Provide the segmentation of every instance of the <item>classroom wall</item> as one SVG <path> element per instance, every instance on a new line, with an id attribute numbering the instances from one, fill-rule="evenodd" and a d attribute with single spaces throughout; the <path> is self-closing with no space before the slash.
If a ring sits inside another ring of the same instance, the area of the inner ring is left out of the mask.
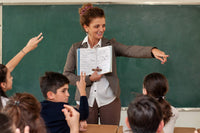
<path id="1" fill-rule="evenodd" d="M 73 4 L 85 2 L 96 2 L 100 3 L 102 2 L 105 3 L 110 3 L 133 4 L 187 4 L 196 4 L 200 5 L 200 1 L 198 0 L 102 0 L 99 2 L 96 0 L 73 0 Z M 55 2 L 55 0 L 31 0 L 27 1 L 23 0 L 0 0 L 0 62 L 2 62 L 2 5 L 12 5 L 28 4 L 68 4 L 66 3 L 72 4 L 71 0 L 56 0 L 56 3 Z M 176 126 L 181 127 L 191 127 L 200 128 L 200 110 L 196 109 L 181 109 L 180 107 L 179 112 L 180 112 L 179 117 L 177 121 Z M 124 121 L 126 116 L 126 109 L 122 109 L 120 125 L 125 125 Z"/>
<path id="2" fill-rule="evenodd" d="M 186 5 L 200 4 L 200 1 L 198 0 L 73 0 L 73 1 L 71 0 L 0 0 L 0 2 L 2 1 L 3 4 L 40 4 L 38 5 L 45 4 L 79 4 L 85 2 L 90 2 L 102 4 L 134 4 L 142 4 L 155 5 L 166 4 L 171 5 L 175 4 Z"/>
<path id="3" fill-rule="evenodd" d="M 179 116 L 176 122 L 175 126 L 178 127 L 187 127 L 200 128 L 200 110 L 198 109 L 188 109 L 178 108 L 179 114 Z M 126 126 L 125 125 L 125 119 L 127 116 L 127 108 L 122 108 L 121 115 L 120 125 Z"/>

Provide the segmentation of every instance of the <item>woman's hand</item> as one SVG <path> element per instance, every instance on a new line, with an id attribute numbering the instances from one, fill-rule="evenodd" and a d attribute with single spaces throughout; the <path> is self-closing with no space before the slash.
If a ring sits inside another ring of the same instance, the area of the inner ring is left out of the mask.
<path id="1" fill-rule="evenodd" d="M 154 48 L 153 47 L 152 52 L 155 58 L 161 61 L 161 64 L 163 64 L 167 61 L 167 57 L 169 57 L 169 55 L 167 55 L 162 51 L 158 50 L 160 49 Z"/>
<path id="2" fill-rule="evenodd" d="M 27 44 L 23 49 L 22 51 L 26 54 L 27 53 L 33 50 L 37 47 L 39 42 L 43 39 L 42 33 L 41 32 L 38 36 L 31 38 Z"/>
<path id="3" fill-rule="evenodd" d="M 100 74 L 100 76 L 97 71 L 93 71 L 95 72 L 89 77 L 90 81 L 94 82 L 100 80 L 103 75 L 104 74 Z"/>

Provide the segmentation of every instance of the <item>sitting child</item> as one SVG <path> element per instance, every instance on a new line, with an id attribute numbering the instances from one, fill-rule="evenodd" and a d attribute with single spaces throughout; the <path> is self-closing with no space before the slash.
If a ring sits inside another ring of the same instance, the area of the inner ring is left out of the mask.
<path id="1" fill-rule="evenodd" d="M 69 85 L 68 87 L 69 81 L 64 75 L 54 72 L 46 72 L 45 75 L 40 78 L 40 86 L 42 93 L 46 100 L 42 101 L 41 103 L 42 107 L 41 114 L 44 120 L 47 127 L 48 128 L 46 129 L 52 133 L 70 133 L 70 129 L 66 121 L 65 116 L 62 111 L 63 107 L 64 109 L 64 104 L 68 104 L 69 92 L 68 93 Z M 88 117 L 89 113 L 88 101 L 87 100 L 85 88 L 86 88 L 85 77 L 85 73 L 84 76 L 81 72 L 80 80 L 76 83 L 79 90 L 81 96 L 80 99 L 80 105 L 79 109 L 80 117 L 80 121 L 84 121 L 81 123 L 85 123 L 85 121 Z"/>
<path id="2" fill-rule="evenodd" d="M 16 93 L 16 94 L 10 97 L 8 102 L 3 110 L 3 112 L 9 116 L 16 127 L 17 128 L 19 128 L 21 132 L 24 131 L 25 126 L 29 126 L 30 132 L 31 133 L 46 133 L 46 129 L 45 124 L 41 116 L 40 117 L 41 106 L 40 102 L 32 95 L 27 93 Z"/>
<path id="3" fill-rule="evenodd" d="M 0 114 L 0 129 L 1 133 L 20 133 L 20 131 L 17 127 L 17 130 L 16 127 L 14 123 L 10 117 L 5 114 L 1 113 Z M 29 126 L 26 126 L 24 129 L 24 133 L 29 133 Z"/>
<path id="4" fill-rule="evenodd" d="M 14 69 L 16 67 L 26 54 L 33 50 L 37 47 L 39 42 L 43 39 L 42 33 L 41 32 L 38 36 L 31 39 L 29 41 L 25 47 L 5 65 L 1 64 L 0 65 L 0 111 L 5 107 L 7 100 L 8 102 L 8 98 L 5 92 L 12 89 L 13 78 L 11 74 L 11 73 Z"/>
<path id="5" fill-rule="evenodd" d="M 168 82 L 165 76 L 160 73 L 151 73 L 146 76 L 145 77 L 143 83 L 143 93 L 144 95 L 148 95 L 153 97 L 158 101 L 160 105 L 162 110 L 164 123 L 165 125 L 163 129 L 165 133 L 174 133 L 174 127 L 177 119 L 179 115 L 178 110 L 174 107 L 169 104 L 165 98 L 165 96 L 168 91 Z"/>
<path id="6" fill-rule="evenodd" d="M 135 100 L 130 103 L 128 107 L 127 114 L 126 123 L 127 127 L 131 128 L 133 133 L 163 133 L 163 129 L 162 131 L 164 124 L 163 119 L 162 112 L 161 108 L 158 102 L 153 98 L 149 96 L 143 95 L 136 97 Z"/>

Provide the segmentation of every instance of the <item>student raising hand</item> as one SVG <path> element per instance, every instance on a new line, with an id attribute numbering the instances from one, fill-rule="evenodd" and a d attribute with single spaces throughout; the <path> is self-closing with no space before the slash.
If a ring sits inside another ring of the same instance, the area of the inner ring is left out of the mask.
<path id="1" fill-rule="evenodd" d="M 64 105 L 64 107 L 66 108 L 62 109 L 63 114 L 64 112 L 65 118 L 70 128 L 70 133 L 79 133 L 79 119 L 80 115 L 79 112 L 76 111 L 73 107 L 68 105 Z"/>
<path id="2" fill-rule="evenodd" d="M 80 96 L 86 96 L 86 89 L 85 91 L 86 86 L 85 77 L 86 77 L 86 73 L 83 74 L 83 72 L 81 72 L 80 79 L 81 80 L 76 82 L 76 83 L 78 90 L 79 88 Z"/>
<path id="3" fill-rule="evenodd" d="M 33 50 L 37 47 L 39 42 L 43 39 L 42 33 L 39 34 L 39 35 L 30 39 L 27 44 L 23 49 L 24 52 L 27 53 Z"/>
<path id="4" fill-rule="evenodd" d="M 25 47 L 14 57 L 6 64 L 6 66 L 9 70 L 11 73 L 13 70 L 18 64 L 26 54 L 33 50 L 37 47 L 39 42 L 43 39 L 42 33 L 39 34 L 39 35 L 30 39 Z"/>

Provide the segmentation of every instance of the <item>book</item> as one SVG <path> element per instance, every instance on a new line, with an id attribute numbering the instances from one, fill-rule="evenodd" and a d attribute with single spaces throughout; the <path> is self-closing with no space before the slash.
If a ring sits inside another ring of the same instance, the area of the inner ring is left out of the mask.
<path id="1" fill-rule="evenodd" d="M 77 49 L 77 75 L 80 75 L 82 71 L 86 73 L 86 75 L 91 75 L 94 71 L 92 70 L 97 68 L 97 67 L 102 70 L 97 73 L 100 74 L 105 74 L 111 72 L 112 72 L 112 46 L 107 46 L 103 47 L 91 49 L 89 48 L 81 48 Z"/>

